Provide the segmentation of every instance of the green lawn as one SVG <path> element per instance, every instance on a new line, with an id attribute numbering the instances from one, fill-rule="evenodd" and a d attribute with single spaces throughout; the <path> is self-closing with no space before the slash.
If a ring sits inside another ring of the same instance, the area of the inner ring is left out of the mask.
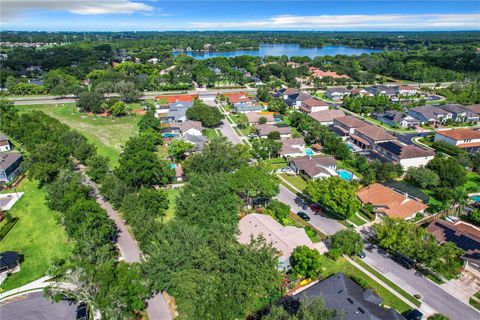
<path id="1" fill-rule="evenodd" d="M 354 258 L 355 262 L 356 262 L 379 279 L 385 283 L 403 296 L 418 307 L 420 307 L 421 303 L 421 302 L 414 298 L 414 297 L 384 276 L 382 274 L 372 267 L 358 258 Z"/>
<path id="2" fill-rule="evenodd" d="M 354 215 L 348 219 L 348 222 L 350 222 L 356 226 L 360 226 L 366 223 L 356 215 Z"/>
<path id="3" fill-rule="evenodd" d="M 218 129 L 210 128 L 205 128 L 202 133 L 210 140 L 214 139 L 215 138 L 220 136 L 222 134 L 219 134 Z"/>
<path id="4" fill-rule="evenodd" d="M 321 256 L 322 262 L 322 270 L 321 275 L 326 278 L 327 277 L 338 272 L 342 272 L 351 277 L 356 277 L 363 278 L 367 282 L 369 287 L 374 291 L 384 300 L 383 304 L 386 306 L 392 307 L 401 313 L 402 313 L 411 309 L 407 304 L 399 299 L 393 294 L 388 290 L 372 279 L 365 274 L 360 270 L 350 263 L 343 258 L 339 258 L 336 262 L 323 255 Z"/>
<path id="5" fill-rule="evenodd" d="M 283 158 L 274 158 L 270 159 L 264 160 L 264 162 L 271 165 L 275 169 L 280 169 L 285 167 L 288 165 L 285 159 Z"/>
<path id="6" fill-rule="evenodd" d="M 72 128 L 77 130 L 84 135 L 90 142 L 96 146 L 99 154 L 109 158 L 111 166 L 116 166 L 118 163 L 119 156 L 123 146 L 128 139 L 137 132 L 137 124 L 141 117 L 139 116 L 127 116 L 119 118 L 103 118 L 90 116 L 84 113 L 78 112 L 73 103 L 68 104 L 63 104 L 58 106 L 54 105 L 37 105 L 19 106 L 20 110 L 40 110 L 66 124 Z"/>
<path id="7" fill-rule="evenodd" d="M 10 212 L 15 217 L 19 217 L 19 221 L 0 243 L 0 251 L 16 251 L 24 256 L 24 260 L 21 264 L 21 271 L 8 277 L 2 285 L 1 289 L 6 291 L 24 285 L 41 277 L 44 276 L 50 265 L 50 261 L 54 258 L 65 258 L 70 255 L 71 247 L 67 240 L 66 234 L 55 218 L 55 213 L 46 206 L 45 202 L 46 190 L 37 188 L 38 182 L 25 179 L 16 190 L 20 192 L 26 192 L 23 196 L 14 206 Z"/>
<path id="8" fill-rule="evenodd" d="M 298 189 L 303 192 L 307 185 L 307 182 L 301 177 L 297 175 L 293 175 L 281 173 L 280 176 L 284 179 L 289 183 Z"/>
<path id="9" fill-rule="evenodd" d="M 168 193 L 168 198 L 169 206 L 166 212 L 166 214 L 164 218 L 163 217 L 163 222 L 165 223 L 171 220 L 175 215 L 176 202 L 175 204 L 176 199 L 180 193 L 181 192 L 181 188 L 175 188 L 167 191 Z"/>

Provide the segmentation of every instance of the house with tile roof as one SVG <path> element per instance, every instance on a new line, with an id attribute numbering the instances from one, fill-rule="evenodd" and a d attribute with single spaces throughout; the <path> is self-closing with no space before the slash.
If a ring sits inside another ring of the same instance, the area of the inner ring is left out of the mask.
<path id="1" fill-rule="evenodd" d="M 279 98 L 281 98 L 285 101 L 287 100 L 289 96 L 300 92 L 297 88 L 283 88 L 279 90 L 272 96 Z"/>
<path id="2" fill-rule="evenodd" d="M 304 156 L 305 154 L 305 148 L 306 144 L 303 138 L 290 138 L 288 139 L 281 139 L 282 145 L 282 147 L 279 153 L 282 157 L 287 158 L 291 158 Z"/>
<path id="3" fill-rule="evenodd" d="M 312 96 L 306 93 L 301 92 L 297 92 L 290 95 L 288 95 L 287 100 L 286 98 L 285 103 L 289 106 L 295 108 L 293 109 L 298 109 L 301 105 L 303 101 L 307 100 L 312 98 Z"/>
<path id="4" fill-rule="evenodd" d="M 464 107 L 465 109 L 469 110 L 469 111 L 480 115 L 480 104 L 472 104 L 474 105 L 469 105 Z"/>
<path id="5" fill-rule="evenodd" d="M 204 129 L 201 123 L 202 122 L 189 120 L 184 122 L 176 124 L 173 127 L 177 128 L 180 134 L 184 135 L 188 134 L 194 136 L 201 136 L 202 134 L 203 129 Z"/>
<path id="6" fill-rule="evenodd" d="M 166 104 L 170 104 L 178 102 L 192 102 L 199 97 L 198 94 L 184 94 L 180 95 L 164 95 L 156 96 L 155 99 L 158 104 L 162 104 L 162 102 L 166 102 Z"/>
<path id="7" fill-rule="evenodd" d="M 346 116 L 345 115 L 345 113 L 341 110 L 337 109 L 334 109 L 330 110 L 324 110 L 322 111 L 309 113 L 309 116 L 318 122 L 323 125 L 329 126 L 333 125 L 334 119 L 342 117 Z"/>
<path id="8" fill-rule="evenodd" d="M 435 154 L 434 150 L 422 148 L 415 145 L 406 145 L 401 143 L 397 141 L 387 141 L 374 144 L 374 151 L 376 152 L 389 161 L 402 165 L 402 169 L 406 170 L 412 167 L 423 167 L 430 161 L 434 158 Z"/>
<path id="9" fill-rule="evenodd" d="M 423 213 L 428 206 L 414 199 L 407 194 L 402 194 L 378 183 L 373 184 L 363 188 L 357 192 L 357 196 L 363 204 L 370 204 L 374 207 L 374 211 L 377 217 L 387 216 L 391 218 L 396 218 L 408 220 L 414 218 L 417 213 Z"/>
<path id="10" fill-rule="evenodd" d="M 352 134 L 350 134 L 350 138 L 353 143 L 363 149 L 374 149 L 375 144 L 382 142 L 393 141 L 397 140 L 397 138 L 389 133 L 384 129 L 380 127 L 373 125 L 365 125 L 367 126 L 362 126 L 354 129 Z"/>
<path id="11" fill-rule="evenodd" d="M 409 128 L 413 128 L 420 125 L 420 120 L 416 119 L 409 115 L 404 112 L 393 110 L 388 110 L 382 113 L 377 113 L 373 116 L 378 120 L 392 127 Z"/>
<path id="12" fill-rule="evenodd" d="M 329 106 L 329 104 L 324 101 L 314 98 L 310 98 L 301 102 L 299 109 L 301 111 L 308 114 L 314 112 L 316 112 L 328 110 Z"/>
<path id="13" fill-rule="evenodd" d="M 382 306 L 383 300 L 375 292 L 370 289 L 365 289 L 343 273 L 339 272 L 309 287 L 294 295 L 294 299 L 301 302 L 307 299 L 321 298 L 327 309 L 331 309 L 336 310 L 335 319 L 350 320 L 378 320 L 382 319 L 397 320 L 405 320 L 407 319 L 393 308 L 385 308 Z"/>
<path id="14" fill-rule="evenodd" d="M 258 111 L 262 111 L 263 109 L 263 107 L 259 105 L 245 103 L 243 102 L 239 103 L 234 104 L 233 111 L 236 113 L 245 113 Z"/>
<path id="15" fill-rule="evenodd" d="M 334 119 L 333 124 L 333 128 L 336 133 L 342 137 L 346 137 L 354 133 L 354 129 L 360 127 L 369 125 L 370 124 L 353 116 L 347 116 L 339 117 Z"/>
<path id="16" fill-rule="evenodd" d="M 407 85 L 401 85 L 397 87 L 398 94 L 404 96 L 411 96 L 416 94 L 417 92 L 417 88 L 413 86 Z"/>
<path id="17" fill-rule="evenodd" d="M 257 135 L 261 138 L 267 138 L 269 133 L 274 132 L 279 132 L 281 138 L 290 138 L 291 136 L 291 128 L 288 126 L 281 125 L 265 124 L 258 124 L 257 126 L 256 124 Z"/>
<path id="18" fill-rule="evenodd" d="M 0 152 L 4 152 L 9 151 L 11 150 L 11 146 L 9 140 L 4 136 L 0 134 Z"/>
<path id="19" fill-rule="evenodd" d="M 313 157 L 307 156 L 292 159 L 289 161 L 289 165 L 295 173 L 299 174 L 303 174 L 312 179 L 327 178 L 333 176 L 337 176 L 336 167 L 337 169 L 335 157 L 329 156 L 315 156 Z"/>
<path id="20" fill-rule="evenodd" d="M 390 97 L 390 98 L 396 96 L 398 93 L 398 87 L 395 87 L 383 85 L 377 85 L 366 88 L 366 90 L 375 95 L 384 95 Z"/>
<path id="21" fill-rule="evenodd" d="M 263 114 L 259 112 L 250 112 L 246 113 L 246 115 L 247 118 L 249 123 L 255 125 L 260 123 L 260 119 L 263 118 L 267 119 L 266 120 L 265 124 L 274 124 L 275 122 L 274 116 L 271 114 Z"/>
<path id="22" fill-rule="evenodd" d="M 251 104 L 254 102 L 252 98 L 248 96 L 245 92 L 240 92 L 238 93 L 226 93 L 222 94 L 227 98 L 227 100 L 230 104 L 234 105 L 238 103 Z"/>
<path id="23" fill-rule="evenodd" d="M 344 96 L 349 95 L 351 93 L 349 89 L 342 87 L 338 87 L 334 88 L 328 88 L 325 93 L 328 98 L 333 100 L 336 101 L 342 100 Z"/>
<path id="24" fill-rule="evenodd" d="M 464 269 L 474 274 L 478 277 L 480 277 L 480 228 L 464 221 L 460 220 L 454 223 L 442 220 L 435 220 L 425 229 L 435 237 L 440 244 L 441 244 L 447 241 L 455 244 L 459 248 L 466 252 L 460 257 L 466 263 Z"/>
<path id="25" fill-rule="evenodd" d="M 439 107 L 427 105 L 425 106 L 416 107 L 408 109 L 408 115 L 420 121 L 421 124 L 437 124 L 446 122 L 448 119 L 452 119 L 453 116 L 451 112 L 445 110 Z"/>
<path id="26" fill-rule="evenodd" d="M 327 77 L 329 77 L 333 79 L 351 79 L 349 76 L 345 75 L 338 74 L 337 72 L 327 71 L 325 71 L 315 67 L 310 67 L 309 70 L 311 74 L 311 76 L 321 79 Z"/>
<path id="27" fill-rule="evenodd" d="M 240 220 L 238 228 L 239 232 L 236 239 L 243 244 L 249 244 L 253 238 L 261 236 L 277 250 L 281 268 L 284 269 L 289 266 L 289 260 L 295 248 L 301 246 L 306 246 L 312 249 L 316 249 L 316 247 L 307 235 L 304 229 L 291 226 L 283 226 L 272 217 L 268 215 L 253 213 L 245 216 Z"/>
<path id="28" fill-rule="evenodd" d="M 457 129 L 437 131 L 435 135 L 434 141 L 443 141 L 447 143 L 458 147 L 468 152 L 475 152 L 480 151 L 480 131 L 467 128 L 457 128 Z"/>
<path id="29" fill-rule="evenodd" d="M 353 96 L 366 96 L 373 97 L 373 94 L 370 92 L 362 88 L 354 88 L 356 89 L 352 89 L 350 93 Z"/>
<path id="30" fill-rule="evenodd" d="M 480 114 L 472 111 L 467 108 L 467 107 L 460 104 L 448 104 L 439 106 L 442 109 L 452 114 L 452 118 L 454 121 L 461 122 L 469 122 L 473 123 L 478 122 L 480 118 Z"/>

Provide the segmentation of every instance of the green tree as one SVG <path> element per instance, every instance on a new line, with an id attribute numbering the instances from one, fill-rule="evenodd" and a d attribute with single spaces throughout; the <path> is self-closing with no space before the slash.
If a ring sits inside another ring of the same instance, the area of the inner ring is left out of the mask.
<path id="1" fill-rule="evenodd" d="M 111 108 L 111 112 L 112 116 L 117 117 L 122 116 L 126 114 L 126 106 L 124 102 L 120 101 L 119 101 L 115 103 L 114 103 Z"/>
<path id="2" fill-rule="evenodd" d="M 273 140 L 280 140 L 281 138 L 280 132 L 276 131 L 271 131 L 273 132 L 268 133 L 267 138 Z"/>
<path id="3" fill-rule="evenodd" d="M 232 174 L 230 182 L 231 188 L 243 199 L 247 206 L 252 206 L 254 199 L 258 198 L 263 199 L 266 201 L 279 193 L 278 179 L 277 176 L 271 173 L 267 168 L 260 166 L 243 166 Z"/>
<path id="4" fill-rule="evenodd" d="M 270 138 L 264 139 L 259 138 L 252 141 L 252 153 L 255 158 L 260 159 L 269 159 L 277 157 L 282 147 L 282 142 L 280 141 L 269 139 Z"/>
<path id="5" fill-rule="evenodd" d="M 427 164 L 426 168 L 436 172 L 440 179 L 440 187 L 455 188 L 462 185 L 466 183 L 466 176 L 467 172 L 465 168 L 458 163 L 454 158 L 436 157 Z"/>
<path id="6" fill-rule="evenodd" d="M 275 199 L 273 199 L 268 205 L 266 208 L 268 212 L 272 212 L 270 213 L 283 224 L 282 221 L 287 218 L 291 210 L 290 206 L 279 201 Z"/>
<path id="7" fill-rule="evenodd" d="M 434 314 L 428 317 L 428 320 L 448 320 L 450 319 L 446 316 L 442 314 L 437 313 L 435 314 Z"/>
<path id="8" fill-rule="evenodd" d="M 356 189 L 354 185 L 338 177 L 328 177 L 330 178 L 315 180 L 309 180 L 305 192 L 314 201 L 319 203 L 324 207 L 338 215 L 345 220 L 355 214 L 360 208 L 361 204 L 356 195 Z"/>
<path id="9" fill-rule="evenodd" d="M 331 249 L 335 250 L 339 250 L 343 254 L 351 256 L 360 255 L 363 249 L 363 240 L 359 233 L 354 230 L 350 229 L 346 229 L 338 232 L 331 236 L 330 241 Z"/>
<path id="10" fill-rule="evenodd" d="M 168 146 L 168 151 L 169 155 L 178 160 L 184 159 L 186 153 L 194 149 L 195 145 L 194 145 L 188 141 L 176 139 L 178 140 L 173 140 Z"/>
<path id="11" fill-rule="evenodd" d="M 214 127 L 218 126 L 223 118 L 222 114 L 218 108 L 209 106 L 199 100 L 195 100 L 193 106 L 187 110 L 186 116 L 191 120 L 200 121 L 204 127 Z"/>
<path id="12" fill-rule="evenodd" d="M 288 108 L 288 106 L 283 100 L 279 99 L 273 99 L 269 101 L 268 106 L 268 111 L 276 112 L 281 114 L 285 114 Z"/>
<path id="13" fill-rule="evenodd" d="M 145 131 L 149 129 L 153 130 L 157 130 L 160 128 L 160 124 L 161 124 L 159 119 L 155 117 L 155 111 L 153 110 L 148 110 L 142 117 L 138 123 L 138 125 L 140 132 Z"/>
<path id="14" fill-rule="evenodd" d="M 140 98 L 140 93 L 133 82 L 123 81 L 123 80 L 115 84 L 115 91 L 120 95 L 122 100 L 125 102 L 135 102 L 139 100 Z"/>
<path id="15" fill-rule="evenodd" d="M 300 278 L 304 277 L 309 278 L 315 279 L 321 272 L 321 257 L 319 252 L 315 249 L 311 249 L 306 246 L 300 246 L 295 248 L 290 258 L 291 268 L 292 266 L 292 274 Z"/>
<path id="16" fill-rule="evenodd" d="M 407 170 L 406 179 L 407 180 L 417 186 L 421 188 L 436 187 L 440 183 L 440 179 L 438 175 L 433 171 L 429 169 L 421 167 L 419 168 L 412 167 Z"/>
<path id="17" fill-rule="evenodd" d="M 45 77 L 44 82 L 48 89 L 51 94 L 61 95 L 65 95 L 75 93 L 79 88 L 77 79 L 73 76 L 62 71 L 58 69 L 50 70 Z"/>
<path id="18" fill-rule="evenodd" d="M 104 111 L 102 107 L 103 104 L 105 100 L 102 94 L 96 93 L 97 92 L 84 91 L 79 94 L 78 98 L 77 107 L 82 111 L 87 112 L 100 113 Z"/>
<path id="19" fill-rule="evenodd" d="M 108 164 L 108 158 L 101 156 L 96 154 L 86 160 L 87 169 L 87 173 L 90 178 L 95 181 L 98 182 L 104 178 L 109 171 L 110 170 Z"/>
<path id="20" fill-rule="evenodd" d="M 265 116 L 261 116 L 258 121 L 259 124 L 266 124 L 268 120 L 267 119 Z"/>

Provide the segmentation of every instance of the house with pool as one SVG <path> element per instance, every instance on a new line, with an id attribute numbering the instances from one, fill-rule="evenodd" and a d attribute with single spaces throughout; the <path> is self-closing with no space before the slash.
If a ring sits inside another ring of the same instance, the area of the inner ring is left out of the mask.
<path id="1" fill-rule="evenodd" d="M 345 140 L 352 134 L 353 134 L 355 129 L 358 128 L 369 125 L 368 123 L 353 116 L 342 116 L 344 117 L 340 117 L 334 118 L 333 123 L 333 130 L 341 137 Z"/>
<path id="2" fill-rule="evenodd" d="M 341 110 L 337 109 L 334 109 L 330 110 L 326 110 L 315 112 L 309 113 L 309 116 L 321 124 L 327 126 L 332 126 L 334 122 L 334 118 L 335 119 L 346 116 L 345 115 L 345 113 Z"/>
<path id="3" fill-rule="evenodd" d="M 316 179 L 327 178 L 333 176 L 338 176 L 337 170 L 337 166 L 335 158 L 331 156 L 304 156 L 289 160 L 289 165 L 294 172 L 298 174 L 302 174 L 311 179 Z"/>
<path id="4" fill-rule="evenodd" d="M 368 125 L 354 128 L 353 132 L 350 136 L 351 141 L 356 145 L 361 148 L 370 150 L 374 149 L 375 145 L 382 142 L 394 141 L 398 138 L 388 133 L 384 129 L 374 125 Z"/>
<path id="5" fill-rule="evenodd" d="M 313 155 L 313 151 L 310 149 L 306 150 L 305 145 L 306 147 L 306 144 L 303 138 L 289 138 L 287 139 L 281 139 L 282 145 L 282 147 L 280 151 L 280 155 L 286 159 L 304 156 L 309 153 Z"/>
<path id="6" fill-rule="evenodd" d="M 434 158 L 435 154 L 434 150 L 422 148 L 414 145 L 406 145 L 401 143 L 397 141 L 387 141 L 374 144 L 374 151 L 379 155 L 388 161 L 396 163 L 401 165 L 404 170 L 406 170 L 412 167 L 422 167 L 426 165 L 430 161 Z"/>

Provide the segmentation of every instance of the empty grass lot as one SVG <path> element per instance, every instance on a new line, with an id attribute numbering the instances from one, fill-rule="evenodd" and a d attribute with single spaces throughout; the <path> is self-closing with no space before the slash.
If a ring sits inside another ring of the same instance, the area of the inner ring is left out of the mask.
<path id="1" fill-rule="evenodd" d="M 305 189 L 307 185 L 307 182 L 301 177 L 297 175 L 283 174 L 283 173 L 279 175 L 289 183 L 298 189 L 303 192 Z"/>
<path id="2" fill-rule="evenodd" d="M 20 219 L 17 223 L 0 243 L 0 251 L 15 251 L 24 256 L 24 260 L 21 264 L 21 270 L 8 277 L 2 285 L 1 289 L 5 291 L 19 287 L 44 276 L 50 265 L 52 258 L 66 258 L 70 255 L 71 245 L 67 240 L 66 234 L 55 218 L 55 213 L 46 206 L 45 201 L 46 191 L 43 189 L 38 189 L 38 182 L 25 179 L 16 190 L 19 192 L 25 192 L 23 196 L 14 206 L 10 211 L 11 215 Z"/>
<path id="3" fill-rule="evenodd" d="M 119 156 L 123 146 L 127 140 L 137 132 L 137 124 L 141 117 L 139 116 L 127 116 L 119 118 L 105 118 L 90 116 L 84 113 L 78 112 L 73 103 L 68 104 L 63 104 L 58 106 L 54 105 L 37 105 L 19 106 L 19 110 L 39 110 L 58 120 L 83 134 L 90 142 L 96 146 L 99 154 L 108 158 L 111 166 L 116 166 L 118 163 Z"/>
<path id="4" fill-rule="evenodd" d="M 163 223 L 167 223 L 168 222 L 172 219 L 174 218 L 176 209 L 176 200 L 182 189 L 180 188 L 175 188 L 167 191 L 167 196 L 169 205 L 167 211 L 166 209 L 166 214 L 164 218 L 163 219 Z"/>

